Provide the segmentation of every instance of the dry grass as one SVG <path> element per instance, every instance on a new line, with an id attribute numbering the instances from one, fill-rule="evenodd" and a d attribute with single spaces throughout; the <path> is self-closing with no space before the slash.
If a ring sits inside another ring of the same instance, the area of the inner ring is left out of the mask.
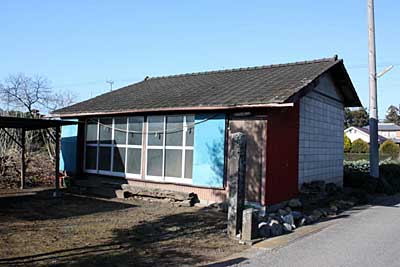
<path id="1" fill-rule="evenodd" d="M 57 199 L 52 198 L 50 191 L 40 191 L 31 195 L 23 195 L 17 191 L 13 193 L 9 191 L 0 191 L 0 266 L 171 266 L 198 265 L 217 260 L 246 248 L 228 239 L 225 233 L 226 224 L 225 214 L 209 209 L 193 207 L 175 207 L 168 203 L 163 203 L 135 200 L 115 201 L 70 195 Z"/>

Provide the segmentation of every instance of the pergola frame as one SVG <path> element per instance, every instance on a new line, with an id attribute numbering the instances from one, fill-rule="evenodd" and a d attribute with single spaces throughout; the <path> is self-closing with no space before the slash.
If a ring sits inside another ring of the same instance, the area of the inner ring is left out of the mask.
<path id="1" fill-rule="evenodd" d="M 40 119 L 26 118 L 8 117 L 0 116 L 0 130 L 4 131 L 21 149 L 21 184 L 20 188 L 24 190 L 25 184 L 25 172 L 26 168 L 25 157 L 25 135 L 26 131 L 54 128 L 55 128 L 55 136 L 50 134 L 51 138 L 55 141 L 55 196 L 59 196 L 59 190 L 60 186 L 59 181 L 59 164 L 60 160 L 59 156 L 60 150 L 60 143 L 61 127 L 68 125 L 74 125 L 79 122 L 73 121 L 58 120 Z M 21 129 L 21 136 L 19 141 L 11 135 L 6 129 Z"/>

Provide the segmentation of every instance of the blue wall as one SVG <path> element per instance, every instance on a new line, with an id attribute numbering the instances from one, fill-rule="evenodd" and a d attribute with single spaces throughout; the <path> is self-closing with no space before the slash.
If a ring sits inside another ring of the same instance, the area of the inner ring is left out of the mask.
<path id="1" fill-rule="evenodd" d="M 61 130 L 61 140 L 60 163 L 60 171 L 66 171 L 70 175 L 76 173 L 76 166 L 77 144 L 77 137 L 78 125 L 70 125 L 68 126 L 63 126 Z M 77 121 L 76 119 L 72 121 Z"/>
<path id="2" fill-rule="evenodd" d="M 194 157 L 193 176 L 192 181 L 194 185 L 213 187 L 223 187 L 224 167 L 224 157 L 225 135 L 225 114 L 209 115 L 211 114 L 199 114 L 195 116 L 195 122 L 200 124 L 195 124 L 194 149 Z"/>

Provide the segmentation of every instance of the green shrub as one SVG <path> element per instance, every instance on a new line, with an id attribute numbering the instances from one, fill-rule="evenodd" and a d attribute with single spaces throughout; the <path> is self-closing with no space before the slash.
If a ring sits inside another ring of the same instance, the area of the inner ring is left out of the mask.
<path id="1" fill-rule="evenodd" d="M 352 144 L 350 139 L 346 136 L 348 135 L 344 135 L 344 152 L 346 152 L 346 153 L 351 151 Z"/>
<path id="2" fill-rule="evenodd" d="M 369 176 L 369 161 L 365 160 L 359 160 L 357 161 L 345 161 L 344 164 L 344 178 L 343 182 L 345 187 L 349 187 L 360 188 Z"/>
<path id="3" fill-rule="evenodd" d="M 398 145 L 396 144 L 391 140 L 387 140 L 382 144 L 380 145 L 379 152 L 382 154 L 386 154 L 390 155 L 393 159 L 397 159 L 398 158 L 400 149 Z"/>
<path id="4" fill-rule="evenodd" d="M 389 186 L 382 184 L 382 180 L 377 180 L 369 176 L 369 161 L 365 160 L 361 160 L 357 161 L 344 161 L 344 178 L 343 182 L 345 187 L 361 188 L 371 193 L 375 192 L 382 193 L 392 194 L 396 192 L 400 192 L 400 163 L 396 161 L 391 160 L 387 160 L 381 161 L 379 166 L 380 172 L 380 177 L 385 179 Z"/>
<path id="5" fill-rule="evenodd" d="M 357 139 L 352 143 L 351 150 L 352 153 L 368 153 L 369 151 L 369 144 L 366 142 L 360 139 Z"/>

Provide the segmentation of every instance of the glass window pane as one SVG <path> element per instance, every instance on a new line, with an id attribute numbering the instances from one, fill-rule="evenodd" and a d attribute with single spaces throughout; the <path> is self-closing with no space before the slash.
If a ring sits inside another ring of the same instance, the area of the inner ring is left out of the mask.
<path id="1" fill-rule="evenodd" d="M 136 174 L 140 174 L 141 166 L 141 149 L 137 148 L 128 148 L 127 159 L 127 172 L 130 173 Z"/>
<path id="2" fill-rule="evenodd" d="M 192 178 L 193 162 L 193 150 L 186 150 L 185 153 L 185 173 L 184 177 L 187 178 Z"/>
<path id="3" fill-rule="evenodd" d="M 114 147 L 113 164 L 113 171 L 116 172 L 125 172 L 125 148 L 118 147 Z"/>
<path id="4" fill-rule="evenodd" d="M 162 176 L 162 163 L 163 151 L 160 149 L 148 149 L 147 152 L 147 175 L 154 176 Z"/>
<path id="5" fill-rule="evenodd" d="M 167 148 L 165 158 L 165 176 L 170 177 L 182 177 L 182 150 L 168 150 Z"/>
<path id="6" fill-rule="evenodd" d="M 186 135 L 186 146 L 193 146 L 194 144 L 194 139 L 195 125 L 194 127 L 195 120 L 193 115 L 189 115 L 187 116 L 186 117 L 186 124 L 187 128 Z"/>
<path id="7" fill-rule="evenodd" d="M 109 147 L 99 147 L 99 170 L 101 170 L 110 171 L 111 167 L 111 148 Z"/>
<path id="8" fill-rule="evenodd" d="M 164 117 L 162 116 L 149 116 L 148 119 L 148 144 L 151 145 L 157 145 L 162 146 L 163 144 L 163 137 Z"/>
<path id="9" fill-rule="evenodd" d="M 97 162 L 96 164 L 97 158 L 97 147 L 90 146 L 86 146 L 85 164 L 85 168 L 87 169 L 96 170 L 96 168 Z"/>
<path id="10" fill-rule="evenodd" d="M 97 142 L 97 119 L 89 119 L 88 121 L 87 119 L 86 134 L 86 143 L 89 144 L 96 144 Z"/>
<path id="11" fill-rule="evenodd" d="M 112 130 L 112 119 L 110 118 L 104 118 L 100 119 L 99 131 L 100 137 L 100 143 L 105 144 L 111 144 Z"/>
<path id="12" fill-rule="evenodd" d="M 133 133 L 130 132 L 128 135 L 128 144 L 133 145 L 141 145 L 142 143 L 142 130 L 144 118 L 142 117 L 129 117 L 129 131 L 135 132 Z"/>
<path id="13" fill-rule="evenodd" d="M 124 145 L 126 144 L 126 140 L 127 122 L 127 118 L 125 117 L 118 117 L 114 119 L 114 136 L 115 144 L 120 144 Z"/>
<path id="14" fill-rule="evenodd" d="M 183 130 L 183 116 L 167 116 L 166 121 L 166 145 L 169 146 L 182 146 Z"/>

